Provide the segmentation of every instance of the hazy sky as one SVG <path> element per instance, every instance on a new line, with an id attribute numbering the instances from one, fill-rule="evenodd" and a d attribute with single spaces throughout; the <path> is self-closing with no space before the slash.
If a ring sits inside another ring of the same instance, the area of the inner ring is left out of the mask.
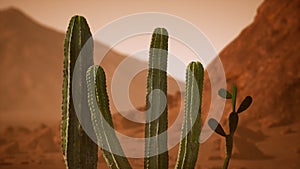
<path id="1" fill-rule="evenodd" d="M 76 0 L 54 0 L 50 1 L 32 0 L 0 0 L 0 8 L 5 8 L 11 6 L 18 7 L 37 20 L 44 24 L 62 31 L 66 31 L 67 24 L 72 15 L 77 14 L 84 15 L 88 19 L 91 29 L 95 31 L 102 26 L 118 18 L 129 14 L 133 14 L 139 12 L 160 12 L 169 13 L 184 18 L 194 24 L 206 34 L 212 42 L 218 51 L 219 51 L 235 37 L 239 34 L 240 31 L 252 21 L 256 13 L 257 8 L 262 2 L 262 0 L 205 0 L 187 0 L 183 1 L 169 0 L 153 0 L 149 1 L 135 0 L 125 0 L 121 1 L 113 0 L 92 0 L 88 1 Z"/>
<path id="2" fill-rule="evenodd" d="M 54 0 L 50 1 L 34 0 L 0 0 L 0 9 L 6 8 L 12 6 L 19 8 L 27 14 L 43 24 L 63 32 L 66 30 L 70 18 L 76 14 L 82 15 L 86 17 L 93 32 L 95 32 L 105 25 L 121 17 L 132 14 L 143 12 L 161 12 L 171 14 L 183 18 L 193 24 L 207 36 L 214 46 L 217 52 L 221 51 L 224 47 L 238 35 L 240 31 L 252 22 L 256 14 L 256 10 L 263 0 L 205 0 L 187 0 L 183 1 L 167 0 L 153 0 L 149 1 L 137 0 L 126 0 L 121 1 L 111 0 L 104 1 L 100 0 L 81 1 L 77 0 Z M 123 53 L 132 54 L 136 48 L 148 48 L 149 44 L 149 37 L 137 37 L 138 43 L 131 43 L 136 40 L 129 39 L 126 43 L 116 46 L 116 49 Z M 176 50 L 184 54 L 185 55 L 193 55 L 191 51 L 187 51 L 176 46 L 175 42 L 171 42 L 170 51 L 176 54 Z M 181 73 L 176 72 L 182 80 L 184 76 L 184 68 Z"/>

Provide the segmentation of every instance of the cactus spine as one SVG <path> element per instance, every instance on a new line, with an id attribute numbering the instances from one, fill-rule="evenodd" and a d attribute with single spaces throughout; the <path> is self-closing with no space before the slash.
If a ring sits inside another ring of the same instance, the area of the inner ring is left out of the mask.
<path id="1" fill-rule="evenodd" d="M 85 56 L 84 58 L 78 59 L 79 54 L 83 46 L 91 36 L 91 33 L 84 17 L 80 16 L 74 16 L 71 20 L 68 29 L 65 40 L 64 49 L 64 58 L 63 81 L 63 87 L 62 118 L 61 130 L 62 140 L 62 149 L 65 161 L 67 168 L 72 169 L 83 169 L 87 168 L 92 169 L 97 169 L 97 154 L 98 150 L 97 146 L 89 137 L 84 131 L 81 126 L 78 120 L 75 110 L 73 100 L 74 95 L 81 98 L 79 114 L 89 115 L 89 112 L 81 112 L 87 105 L 86 87 L 86 83 L 84 79 L 79 80 L 80 85 L 81 89 L 78 93 L 72 93 L 72 79 L 74 71 L 74 67 L 77 60 L 80 65 L 80 73 L 84 74 L 89 66 L 93 64 L 93 56 Z M 91 47 L 94 44 L 90 43 Z"/>
<path id="2" fill-rule="evenodd" d="M 203 67 L 200 62 L 192 62 L 187 66 L 186 77 L 186 89 L 185 98 L 184 119 L 181 134 L 181 139 L 178 156 L 175 169 L 193 169 L 196 163 L 198 155 L 199 146 L 199 142 L 201 127 L 201 113 L 202 93 L 203 85 L 204 71 Z"/>
<path id="3" fill-rule="evenodd" d="M 124 153 L 117 137 L 116 136 L 114 129 L 110 110 L 109 105 L 109 101 L 106 89 L 106 78 L 104 70 L 100 66 L 94 65 L 89 68 L 87 72 L 86 77 L 88 85 L 88 100 L 91 113 L 91 117 L 93 126 L 97 137 L 98 143 L 101 147 L 102 153 L 105 159 L 108 166 L 112 169 L 132 169 Z M 118 155 L 114 154 L 114 153 L 118 152 Z M 99 107 L 101 112 L 97 109 Z"/>
<path id="4" fill-rule="evenodd" d="M 164 169 L 168 168 L 167 134 L 160 134 L 167 130 L 168 126 L 167 102 L 164 103 L 167 105 L 162 105 L 163 97 L 167 97 L 167 76 L 166 71 L 167 67 L 168 45 L 168 33 L 166 29 L 162 28 L 156 28 L 152 34 L 152 38 L 149 55 L 149 64 L 147 82 L 146 109 L 147 107 L 146 117 L 145 136 L 146 140 L 145 145 L 145 150 L 144 169 Z M 165 95 L 156 95 L 154 90 L 157 89 Z M 163 110 L 160 109 L 164 106 Z"/>
<path id="5" fill-rule="evenodd" d="M 223 129 L 221 125 L 214 119 L 209 119 L 208 123 L 211 129 L 215 131 L 216 133 L 225 138 L 226 150 L 226 157 L 225 157 L 222 169 L 227 169 L 232 155 L 233 145 L 233 137 L 235 132 L 237 128 L 239 117 L 238 115 L 242 112 L 249 108 L 249 107 L 252 103 L 252 98 L 251 96 L 247 96 L 242 102 L 239 107 L 237 111 L 236 110 L 236 104 L 237 90 L 236 86 L 233 86 L 232 90 L 232 94 L 226 90 L 224 89 L 220 89 L 218 94 L 222 97 L 226 99 L 232 99 L 232 111 L 230 114 L 228 119 L 229 123 L 229 134 L 226 134 Z"/>

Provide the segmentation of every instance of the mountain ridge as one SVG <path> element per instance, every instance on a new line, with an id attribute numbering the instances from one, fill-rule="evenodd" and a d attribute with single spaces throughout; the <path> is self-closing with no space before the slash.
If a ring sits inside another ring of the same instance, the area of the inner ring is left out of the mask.
<path id="1" fill-rule="evenodd" d="M 15 8 L 8 8 L 5 10 L 1 10 L 0 13 L 1 30 L 0 35 L 0 54 L 4 61 L 0 65 L 0 74 L 5 80 L 0 82 L 0 91 L 3 95 L 0 98 L 0 117 L 3 119 L 9 119 L 9 121 L 14 121 L 14 116 L 20 116 L 23 121 L 46 121 L 52 118 L 52 122 L 60 120 L 61 104 L 61 91 L 63 60 L 63 46 L 65 34 L 52 29 L 46 26 L 40 24 L 32 19 L 21 11 Z M 117 52 L 98 41 L 94 41 L 94 55 L 97 56 L 108 50 L 100 64 L 104 68 L 107 78 L 108 93 L 112 101 L 111 90 L 111 85 L 112 77 L 119 64 L 126 59 L 134 65 L 140 67 L 147 67 L 147 63 L 124 55 Z M 130 82 L 130 89 L 125 89 L 122 91 L 129 90 L 131 100 L 136 108 L 143 106 L 145 101 L 146 89 L 146 83 L 147 71 L 142 71 Z M 175 79 L 168 77 L 169 93 L 174 93 L 179 89 Z M 113 113 L 119 112 L 114 104 L 111 100 L 110 104 Z M 123 72 L 123 81 L 126 81 L 127 76 L 129 69 Z M 121 84 L 117 84 L 119 89 L 125 88 Z M 183 82 L 178 81 L 181 87 Z M 130 92 L 132 91 L 140 91 L 138 92 Z M 29 118 L 26 117 L 30 114 Z"/>

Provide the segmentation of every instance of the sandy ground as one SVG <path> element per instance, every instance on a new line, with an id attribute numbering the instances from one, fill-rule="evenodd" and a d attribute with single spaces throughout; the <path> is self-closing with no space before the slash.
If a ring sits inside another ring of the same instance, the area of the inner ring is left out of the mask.
<path id="1" fill-rule="evenodd" d="M 237 169 L 268 169 L 272 168 L 277 169 L 287 168 L 292 169 L 297 169 L 300 165 L 300 147 L 299 143 L 300 137 L 300 124 L 296 123 L 288 125 L 279 125 L 276 123 L 275 127 L 270 122 L 269 125 L 263 126 L 258 123 L 253 123 L 252 126 L 245 126 L 241 125 L 238 129 L 234 142 L 234 153 L 233 158 L 230 164 L 230 168 Z M 6 127 L 1 133 L 0 138 L 0 169 L 25 169 L 30 168 L 47 169 L 54 168 L 61 169 L 65 168 L 60 146 L 60 140 L 59 125 L 57 124 L 51 126 L 43 124 L 32 130 L 19 125 Z M 214 169 L 221 168 L 224 156 L 224 142 L 222 138 L 215 134 L 204 143 L 200 145 L 199 155 L 196 168 L 207 169 Z M 122 133 L 136 137 L 143 137 L 143 125 L 130 125 L 121 117 L 117 116 L 113 118 L 120 121 L 116 127 Z M 174 167 L 177 156 L 178 145 L 169 151 L 170 168 Z M 143 159 L 130 159 L 133 168 L 143 168 Z M 98 168 L 107 168 L 101 154 L 99 154 Z M 124 127 L 126 124 L 128 128 Z"/>

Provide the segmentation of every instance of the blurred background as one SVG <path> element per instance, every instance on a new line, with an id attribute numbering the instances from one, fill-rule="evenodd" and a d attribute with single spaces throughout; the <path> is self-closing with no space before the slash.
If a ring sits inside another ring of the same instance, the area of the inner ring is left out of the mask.
<path id="1" fill-rule="evenodd" d="M 0 74 L 2 78 L 0 82 L 0 168 L 6 169 L 31 168 L 64 168 L 60 146 L 61 93 L 63 58 L 63 42 L 68 23 L 71 17 L 76 14 L 85 16 L 93 33 L 115 20 L 121 17 L 140 12 L 163 12 L 183 18 L 197 27 L 208 37 L 218 54 L 206 67 L 214 70 L 217 58 L 222 61 L 226 75 L 229 91 L 233 84 L 237 84 L 238 90 L 238 104 L 249 94 L 254 98 L 253 104 L 249 110 L 241 115 L 241 122 L 235 140 L 234 157 L 230 167 L 247 169 L 258 168 L 266 169 L 273 168 L 299 168 L 300 147 L 297 142 L 300 138 L 299 107 L 300 75 L 299 71 L 300 53 L 300 45 L 297 41 L 300 37 L 300 0 L 282 1 L 278 0 L 226 1 L 168 1 L 91 1 L 87 2 L 77 1 L 45 1 L 29 0 L 25 1 L 11 0 L 0 0 L 0 56 L 2 60 L 0 68 Z M 108 86 L 110 90 L 112 75 L 122 61 L 134 52 L 130 50 L 131 46 L 143 49 L 148 47 L 150 40 L 150 36 L 132 41 L 113 47 L 107 54 L 102 64 L 108 76 Z M 224 155 L 224 144 L 222 139 L 214 135 L 201 146 L 197 164 L 197 168 L 220 168 Z M 182 108 L 183 93 L 179 92 L 180 88 L 184 87 L 184 76 L 169 77 L 168 101 L 170 125 L 174 122 Z M 137 74 L 131 83 L 129 91 L 131 100 L 137 109 L 144 110 L 146 70 Z M 117 130 L 129 136 L 136 137 L 143 137 L 143 124 L 131 122 L 119 114 L 116 108 L 112 102 L 113 117 Z M 203 112 L 207 112 L 210 105 L 210 82 L 206 75 L 203 97 Z M 177 155 L 177 147 L 170 150 L 170 168 L 174 167 Z M 130 60 L 137 65 L 147 65 L 147 61 L 133 56 Z M 142 159 L 129 159 L 135 168 L 142 168 L 143 163 Z M 226 105 L 222 121 L 223 126 L 227 125 L 226 120 L 227 116 L 230 111 L 230 105 Z M 97 41 L 96 50 L 104 50 L 109 47 L 104 42 Z M 126 115 L 135 116 L 137 112 L 133 110 L 123 110 Z M 104 160 L 99 158 L 99 167 L 105 168 Z"/>

